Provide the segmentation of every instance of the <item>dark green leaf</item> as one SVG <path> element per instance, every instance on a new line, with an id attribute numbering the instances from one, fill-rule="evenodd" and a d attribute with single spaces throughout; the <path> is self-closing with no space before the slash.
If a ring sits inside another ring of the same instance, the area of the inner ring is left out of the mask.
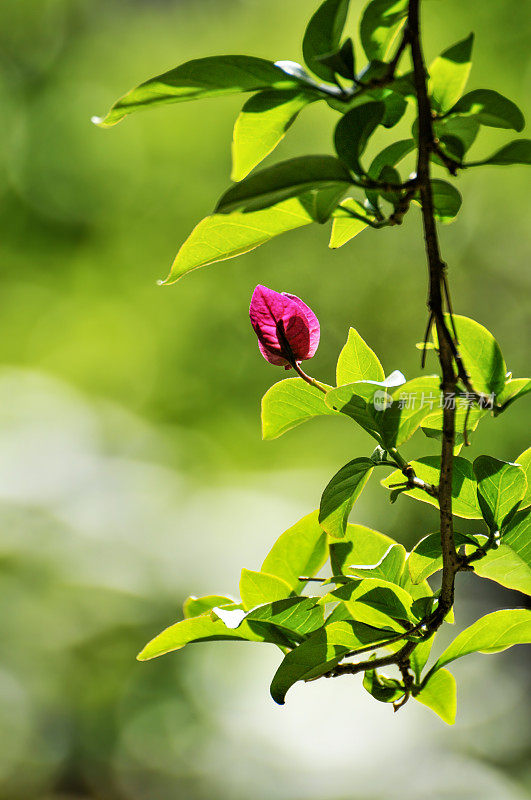
<path id="1" fill-rule="evenodd" d="M 407 16 L 408 4 L 407 0 L 372 0 L 364 10 L 360 23 L 360 36 L 363 48 L 369 60 L 379 59 L 385 60 L 388 56 Z"/>
<path id="2" fill-rule="evenodd" d="M 516 104 L 494 90 L 474 90 L 464 95 L 448 113 L 472 117 L 480 123 L 486 126 L 514 129 L 519 132 L 525 127 L 525 121 L 522 113 Z"/>
<path id="3" fill-rule="evenodd" d="M 384 103 L 378 102 L 371 102 L 357 106 L 346 113 L 340 120 L 335 130 L 334 138 L 336 151 L 340 158 L 358 175 L 363 174 L 363 169 L 360 163 L 360 158 L 364 151 L 370 137 L 378 125 L 382 122 L 386 111 Z"/>
<path id="4" fill-rule="evenodd" d="M 289 378 L 275 384 L 267 391 L 262 400 L 262 437 L 267 440 L 276 438 L 306 421 L 318 416 L 327 415 L 335 416 L 337 413 L 326 404 L 324 394 L 300 378 Z"/>
<path id="5" fill-rule="evenodd" d="M 167 103 L 180 102 L 206 97 L 261 90 L 270 88 L 279 90 L 300 88 L 301 82 L 293 76 L 289 75 L 269 61 L 259 58 L 244 56 L 216 56 L 191 61 L 143 83 L 119 99 L 104 118 L 93 118 L 94 122 L 104 127 L 114 125 L 127 115 L 139 110 Z"/>
<path id="6" fill-rule="evenodd" d="M 299 112 L 308 104 L 317 98 L 309 93 L 298 90 L 289 91 L 264 91 L 250 98 L 243 107 L 235 123 L 232 146 L 232 180 L 239 181 L 246 177 L 251 170 L 273 151 L 295 120 Z"/>
<path id="7" fill-rule="evenodd" d="M 467 164 L 467 166 L 476 166 L 488 164 L 493 165 L 531 164 L 531 140 L 527 139 L 520 139 L 507 144 L 491 156 L 485 159 Z"/>
<path id="8" fill-rule="evenodd" d="M 458 139 L 462 144 L 464 154 L 469 150 L 476 138 L 479 131 L 480 125 L 476 120 L 469 117 L 456 117 L 447 117 L 438 120 L 434 120 L 434 133 L 439 139 L 446 138 L 451 138 Z"/>
<path id="9" fill-rule="evenodd" d="M 531 643 L 531 611 L 526 609 L 509 609 L 493 612 L 481 618 L 457 636 L 455 640 L 446 648 L 433 667 L 434 672 L 454 660 L 473 652 L 490 653 L 499 652 L 517 644 Z"/>
<path id="10" fill-rule="evenodd" d="M 295 593 L 299 594 L 306 583 L 299 580 L 300 576 L 314 576 L 325 562 L 327 555 L 327 546 L 326 535 L 318 523 L 318 512 L 314 511 L 304 517 L 282 534 L 275 543 L 263 563 L 261 570 L 284 580 Z"/>
<path id="11" fill-rule="evenodd" d="M 439 114 L 443 114 L 450 110 L 460 98 L 467 82 L 471 67 L 471 57 L 474 35 L 470 34 L 467 38 L 459 42 L 443 52 L 429 67 L 430 80 L 428 85 L 432 106 Z"/>
<path id="12" fill-rule="evenodd" d="M 310 189 L 332 188 L 348 187 L 352 182 L 348 170 L 333 156 L 303 156 L 284 161 L 262 170 L 246 178 L 229 189 L 219 200 L 216 209 L 216 213 L 227 213 L 239 209 L 254 211 L 274 205 L 292 197 L 300 195 Z"/>
<path id="13" fill-rule="evenodd" d="M 482 515 L 477 498 L 476 485 L 472 464 L 462 457 L 455 457 L 454 462 L 454 470 L 452 486 L 453 512 L 456 516 L 469 519 L 481 519 Z M 438 486 L 440 478 L 440 458 L 436 456 L 427 456 L 410 462 L 417 476 L 428 483 Z M 404 491 L 403 494 L 434 506 L 438 508 L 438 500 L 419 489 Z M 388 489 L 390 485 L 404 480 L 401 470 L 397 470 L 380 482 Z"/>
<path id="14" fill-rule="evenodd" d="M 283 578 L 263 572 L 252 571 L 244 568 L 241 573 L 240 586 L 240 595 L 245 610 L 250 610 L 257 606 L 267 603 L 288 598 L 292 593 L 291 587 Z"/>
<path id="15" fill-rule="evenodd" d="M 367 670 L 364 675 L 363 686 L 375 699 L 381 702 L 388 703 L 395 702 L 404 695 L 404 689 L 401 683 L 396 679 L 392 679 L 377 673 L 376 670 Z"/>
<path id="16" fill-rule="evenodd" d="M 334 51 L 338 50 L 346 19 L 350 0 L 326 0 L 320 6 L 312 17 L 307 27 L 303 41 L 303 53 L 304 59 L 309 69 L 325 81 L 334 82 L 334 69 L 323 62 L 322 57 Z"/>
<path id="17" fill-rule="evenodd" d="M 373 644 L 376 646 L 390 636 L 390 631 L 381 631 L 363 624 L 352 621 L 338 621 L 330 624 L 314 633 L 300 645 L 286 655 L 274 676 L 271 686 L 271 697 L 279 704 L 284 704 L 286 693 L 293 684 L 301 680 L 308 680 L 323 674 L 338 664 L 339 660 L 350 651 Z"/>
<path id="18" fill-rule="evenodd" d="M 384 167 L 394 167 L 407 155 L 415 148 L 415 139 L 407 139 L 405 140 L 400 140 L 388 146 L 375 157 L 369 168 L 368 173 L 369 177 L 374 180 L 379 180 Z M 366 190 L 367 197 L 372 204 L 377 206 L 378 200 L 378 190 Z"/>
<path id="19" fill-rule="evenodd" d="M 350 328 L 347 341 L 339 356 L 336 369 L 336 378 L 338 386 L 363 380 L 383 381 L 385 376 L 383 368 L 377 356 L 360 335 L 354 328 Z"/>
<path id="20" fill-rule="evenodd" d="M 454 676 L 447 669 L 441 669 L 432 675 L 427 683 L 421 691 L 414 696 L 416 700 L 429 708 L 439 715 L 443 721 L 450 725 L 454 724 L 456 715 L 457 701 L 457 688 Z"/>
<path id="21" fill-rule="evenodd" d="M 434 178 L 431 182 L 435 218 L 443 223 L 451 223 L 459 211 L 462 203 L 462 198 L 458 190 L 452 185 L 445 181 Z"/>
<path id="22" fill-rule="evenodd" d="M 341 468 L 326 486 L 321 499 L 319 515 L 319 521 L 323 529 L 331 536 L 340 538 L 344 536 L 348 518 L 354 504 L 361 493 L 371 474 L 375 464 L 368 458 L 356 458 Z"/>

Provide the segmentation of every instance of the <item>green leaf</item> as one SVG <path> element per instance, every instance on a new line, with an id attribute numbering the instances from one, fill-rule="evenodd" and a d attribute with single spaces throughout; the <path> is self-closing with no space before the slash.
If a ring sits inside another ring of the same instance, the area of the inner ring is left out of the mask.
<path id="1" fill-rule="evenodd" d="M 453 510 L 454 515 L 468 519 L 481 519 L 482 515 L 477 496 L 475 479 L 472 464 L 462 457 L 455 457 L 454 462 L 454 468 L 452 486 Z M 427 456 L 410 462 L 417 476 L 428 483 L 438 486 L 440 478 L 440 458 L 436 456 Z M 404 491 L 403 494 L 434 506 L 438 508 L 438 500 L 419 489 Z M 400 470 L 397 470 L 380 482 L 383 486 L 389 489 L 391 484 L 403 482 L 404 478 Z"/>
<path id="2" fill-rule="evenodd" d="M 449 725 L 453 725 L 455 721 L 457 704 L 457 688 L 454 676 L 447 669 L 441 669 L 433 675 L 432 675 L 423 689 L 414 696 L 415 699 L 432 710 L 441 717 L 441 719 Z"/>
<path id="3" fill-rule="evenodd" d="M 215 214 L 205 218 L 197 225 L 181 247 L 174 261 L 169 274 L 163 283 L 167 285 L 173 283 L 194 269 L 238 256 L 248 252 L 267 242 L 283 233 L 309 224 L 314 221 L 311 211 L 307 209 L 308 195 L 290 199 L 273 207 L 250 213 Z"/>
<path id="4" fill-rule="evenodd" d="M 434 215 L 436 219 L 443 223 L 451 223 L 459 211 L 462 203 L 462 198 L 458 190 L 452 185 L 445 181 L 437 179 L 431 180 L 432 194 L 434 209 Z M 416 197 L 414 202 L 421 202 Z"/>
<path id="5" fill-rule="evenodd" d="M 376 646 L 390 636 L 390 631 L 382 631 L 354 621 L 338 621 L 330 624 L 314 633 L 300 645 L 286 655 L 275 674 L 270 689 L 273 700 L 281 705 L 285 702 L 286 693 L 293 684 L 301 680 L 308 680 L 323 674 L 337 665 L 343 656 L 350 651 L 373 644 Z"/>
<path id="6" fill-rule="evenodd" d="M 267 603 L 288 598 L 292 593 L 291 586 L 284 580 L 280 577 L 263 572 L 252 571 L 244 568 L 242 570 L 240 582 L 240 595 L 245 610 L 250 610 L 257 606 Z"/>
<path id="7" fill-rule="evenodd" d="M 516 459 L 516 463 L 523 468 L 527 482 L 527 489 L 520 506 L 520 510 L 525 508 L 531 505 L 531 447 L 526 450 Z"/>
<path id="8" fill-rule="evenodd" d="M 493 393 L 497 395 L 503 389 L 506 378 L 507 368 L 497 341 L 487 329 L 474 320 L 458 315 L 453 315 L 453 321 L 456 329 L 459 342 L 459 350 L 475 391 L 489 394 Z M 447 314 L 447 324 L 451 323 Z M 436 344 L 436 335 L 434 330 L 434 340 Z"/>
<path id="9" fill-rule="evenodd" d="M 349 572 L 359 577 L 364 577 L 376 579 L 382 579 L 398 585 L 401 583 L 406 556 L 406 551 L 402 544 L 395 543 L 391 544 L 382 556 L 374 563 L 363 563 L 351 564 L 347 567 Z"/>
<path id="10" fill-rule="evenodd" d="M 385 376 L 383 368 L 377 356 L 360 335 L 354 328 L 350 328 L 347 341 L 340 353 L 336 369 L 336 379 L 339 386 L 363 380 L 383 381 Z"/>
<path id="11" fill-rule="evenodd" d="M 257 621 L 269 623 L 283 629 L 289 634 L 295 633 L 298 637 L 302 637 L 322 627 L 324 623 L 324 611 L 322 606 L 319 602 L 320 598 L 293 597 L 261 605 L 246 613 L 242 612 L 242 616 L 234 618 L 232 623 L 230 616 L 231 612 L 227 615 L 222 608 L 215 609 L 215 613 L 232 629 L 238 629 L 244 621 L 250 622 Z"/>
<path id="12" fill-rule="evenodd" d="M 250 98 L 243 107 L 235 123 L 232 146 L 232 181 L 239 181 L 246 177 L 266 156 L 270 154 L 284 137 L 299 113 L 306 106 L 317 98 L 306 92 L 293 90 L 284 92 L 272 91 L 264 91 Z"/>
<path id="13" fill-rule="evenodd" d="M 474 35 L 470 33 L 468 37 L 446 50 L 430 65 L 429 70 L 430 79 L 428 85 L 432 106 L 438 113 L 443 114 L 450 110 L 460 98 L 467 82 L 471 67 L 471 57 Z"/>
<path id="14" fill-rule="evenodd" d="M 443 561 L 441 549 L 440 533 L 434 533 L 422 538 L 414 547 L 408 557 L 407 563 L 410 576 L 413 583 L 418 584 L 442 568 Z M 471 537 L 454 532 L 454 539 L 457 547 L 468 544 L 477 547 L 479 543 Z"/>
<path id="15" fill-rule="evenodd" d="M 333 214 L 333 222 L 329 248 L 336 249 L 344 245 L 367 227 L 370 222 L 375 222 L 376 218 L 357 201 L 352 198 L 346 198 L 337 208 Z"/>
<path id="16" fill-rule="evenodd" d="M 237 631 L 231 630 L 220 619 L 214 620 L 208 615 L 202 615 L 190 619 L 186 619 L 167 628 L 147 644 L 137 657 L 138 661 L 145 661 L 182 648 L 188 643 L 210 640 L 239 640 L 268 642 L 285 646 L 287 642 L 286 638 L 272 626 L 265 623 L 243 623 Z"/>
<path id="17" fill-rule="evenodd" d="M 390 547 L 397 544 L 393 539 L 381 533 L 361 525 L 347 525 L 345 537 L 340 541 L 330 541 L 330 558 L 333 575 L 344 574 L 349 566 L 358 565 L 377 564 L 388 552 Z M 376 573 L 373 577 L 379 577 Z"/>
<path id="18" fill-rule="evenodd" d="M 378 426 L 374 418 L 372 401 L 376 391 L 381 391 L 377 384 L 363 381 L 358 381 L 329 391 L 324 397 L 326 405 L 331 409 L 338 411 L 352 418 L 381 444 L 381 438 Z"/>
<path id="19" fill-rule="evenodd" d="M 216 606 L 235 603 L 234 599 L 226 596 L 216 595 L 209 595 L 201 597 L 192 596 L 187 597 L 183 604 L 183 613 L 185 618 L 191 618 L 210 613 L 211 610 Z"/>
<path id="20" fill-rule="evenodd" d="M 432 669 L 434 672 L 449 663 L 461 657 L 474 652 L 489 653 L 499 652 L 517 644 L 531 643 L 531 611 L 526 609 L 508 609 L 494 612 L 484 616 L 460 633 L 452 643 L 443 652 Z"/>
<path id="21" fill-rule="evenodd" d="M 352 39 L 348 37 L 342 45 L 335 50 L 318 58 L 318 62 L 329 68 L 333 74 L 338 73 L 336 74 L 348 80 L 354 80 L 355 76 L 355 57 Z"/>
<path id="22" fill-rule="evenodd" d="M 522 467 L 484 455 L 475 459 L 473 466 L 475 475 L 478 482 L 478 499 L 486 523 L 491 531 L 500 530 L 507 524 L 515 513 L 527 490 L 527 482 L 525 473 Z"/>
<path id="23" fill-rule="evenodd" d="M 432 413 L 435 404 L 440 405 L 440 378 L 436 376 L 426 376 L 406 382 L 390 393 L 391 404 L 382 411 L 375 411 L 374 415 L 385 448 L 398 447 L 410 438 L 426 417 Z"/>
<path id="24" fill-rule="evenodd" d="M 329 535 L 340 538 L 345 535 L 348 518 L 354 504 L 361 493 L 371 474 L 375 464 L 368 458 L 356 458 L 341 468 L 326 486 L 321 499 L 319 515 L 319 521 L 322 527 Z"/>
<path id="25" fill-rule="evenodd" d="M 282 534 L 275 543 L 263 563 L 261 570 L 284 580 L 295 593 L 299 594 L 306 583 L 299 580 L 299 576 L 314 576 L 324 563 L 327 557 L 327 544 L 326 535 L 318 523 L 318 512 L 314 511 L 304 517 Z"/>
<path id="26" fill-rule="evenodd" d="M 494 90 L 474 90 L 464 95 L 448 113 L 472 117 L 478 122 L 485 126 L 514 129 L 519 132 L 525 127 L 525 121 L 522 113 L 516 104 Z"/>
<path id="27" fill-rule="evenodd" d="M 308 68 L 325 81 L 334 82 L 334 70 L 322 62 L 321 57 L 338 50 L 346 19 L 350 0 L 326 0 L 319 7 L 310 20 L 303 39 L 303 55 Z"/>
<path id="28" fill-rule="evenodd" d="M 480 125 L 476 120 L 469 117 L 459 117 L 458 116 L 434 120 L 434 133 L 439 139 L 452 137 L 458 139 L 462 144 L 464 154 L 468 151 L 474 142 L 480 129 Z"/>
<path id="29" fill-rule="evenodd" d="M 369 177 L 374 180 L 379 180 L 384 167 L 394 167 L 407 155 L 415 148 L 415 139 L 398 140 L 385 148 L 375 157 L 370 166 L 368 172 Z M 378 199 L 378 192 L 375 190 L 366 190 L 367 197 L 372 204 L 376 206 Z"/>
<path id="30" fill-rule="evenodd" d="M 272 206 L 289 198 L 303 194 L 309 189 L 338 188 L 344 187 L 345 192 L 352 182 L 349 172 L 337 158 L 325 155 L 316 155 L 293 158 L 264 169 L 240 181 L 224 193 L 217 204 L 216 213 L 227 213 L 240 209 L 254 211 Z"/>
<path id="31" fill-rule="evenodd" d="M 469 402 L 465 398 L 458 398 L 456 402 L 455 423 L 456 436 L 455 439 L 456 443 L 463 443 L 465 423 L 469 434 L 476 429 L 481 419 L 489 413 L 487 409 L 482 409 L 478 407 L 470 406 Z M 422 430 L 429 438 L 442 438 L 443 418 L 443 411 L 441 410 L 429 415 L 422 421 Z"/>
<path id="32" fill-rule="evenodd" d="M 512 142 L 506 145 L 489 157 L 485 159 L 467 164 L 466 166 L 495 165 L 531 164 L 531 140 L 527 139 L 520 139 Z"/>
<path id="33" fill-rule="evenodd" d="M 512 404 L 517 399 L 531 392 L 531 379 L 525 378 L 519 378 L 515 379 L 509 379 L 497 396 L 497 401 L 506 408 Z"/>
<path id="34" fill-rule="evenodd" d="M 326 404 L 324 394 L 314 387 L 308 384 L 300 378 L 289 378 L 275 384 L 267 391 L 262 400 L 262 435 L 264 440 L 274 439 L 312 418 L 324 415 L 334 416 L 338 414 Z"/>
<path id="35" fill-rule="evenodd" d="M 388 56 L 393 45 L 407 17 L 408 4 L 407 0 L 372 0 L 364 10 L 360 23 L 360 36 L 363 48 L 369 60 L 385 60 Z"/>
<path id="36" fill-rule="evenodd" d="M 360 159 L 366 147 L 368 140 L 378 125 L 382 122 L 386 111 L 384 103 L 379 102 L 370 102 L 353 108 L 342 117 L 336 127 L 334 137 L 336 151 L 340 158 L 358 175 L 362 175 L 364 171 L 360 163 Z"/>
<path id="37" fill-rule="evenodd" d="M 486 555 L 474 563 L 474 571 L 478 576 L 492 580 L 507 588 L 531 595 L 531 513 L 528 509 L 517 512 L 505 530 L 499 548 L 488 551 Z M 469 554 L 470 549 L 466 548 Z"/>
<path id="38" fill-rule="evenodd" d="M 395 702 L 404 695 L 404 689 L 401 683 L 396 679 L 391 679 L 386 676 L 378 674 L 375 670 L 367 670 L 364 675 L 363 682 L 363 687 L 377 700 L 381 702 L 388 703 Z"/>
<path id="39" fill-rule="evenodd" d="M 435 638 L 435 634 L 432 637 L 423 641 L 416 645 L 415 649 L 410 656 L 411 667 L 415 675 L 416 681 L 420 682 L 422 673 L 430 655 Z"/>
<path id="40" fill-rule="evenodd" d="M 327 602 L 342 600 L 353 618 L 379 628 L 390 626 L 399 632 L 405 632 L 403 627 L 393 625 L 394 620 L 413 622 L 417 621 L 411 610 L 413 603 L 413 599 L 407 591 L 394 582 L 373 577 L 352 580 L 339 586 L 323 598 Z M 365 618 L 363 606 L 369 607 L 379 613 L 378 617 Z"/>
<path id="41" fill-rule="evenodd" d="M 181 102 L 207 97 L 268 89 L 275 89 L 279 90 L 300 88 L 301 83 L 296 77 L 289 75 L 269 61 L 259 58 L 244 56 L 217 56 L 194 60 L 144 82 L 119 99 L 104 118 L 93 118 L 93 122 L 103 127 L 114 125 L 127 115 L 136 111 L 167 103 Z"/>

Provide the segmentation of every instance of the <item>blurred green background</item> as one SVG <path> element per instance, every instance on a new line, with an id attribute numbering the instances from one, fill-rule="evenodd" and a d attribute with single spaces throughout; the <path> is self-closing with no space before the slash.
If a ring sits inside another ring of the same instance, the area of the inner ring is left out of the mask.
<path id="1" fill-rule="evenodd" d="M 129 87 L 190 58 L 221 53 L 244 53 L 300 61 L 300 35 L 316 2 L 269 0 L 4 0 L 0 6 L 0 227 L 1 233 L 0 352 L 0 800 L 191 800 L 435 798 L 521 800 L 531 790 L 530 743 L 524 647 L 493 658 L 477 656 L 456 665 L 460 688 L 458 724 L 451 730 L 420 705 L 395 716 L 364 694 L 357 680 L 323 681 L 296 688 L 282 710 L 268 698 L 268 681 L 279 660 L 273 647 L 214 643 L 141 665 L 133 659 L 147 639 L 178 617 L 186 594 L 236 592 L 240 567 L 257 568 L 275 537 L 314 506 L 331 474 L 348 459 L 373 449 L 367 436 L 332 419 L 314 422 L 275 442 L 260 442 L 259 399 L 272 382 L 284 376 L 259 357 L 246 312 L 256 283 L 299 294 L 321 318 L 322 340 L 310 372 L 329 381 L 349 325 L 354 325 L 379 354 L 388 372 L 398 367 L 410 378 L 418 372 L 417 343 L 425 325 L 425 268 L 416 210 L 399 230 L 366 231 L 349 246 L 334 252 L 327 250 L 327 232 L 318 226 L 288 235 L 246 256 L 196 272 L 175 287 L 157 287 L 182 240 L 229 183 L 231 128 L 241 100 L 232 98 L 171 106 L 136 116 L 105 132 L 89 123 Z M 458 178 L 466 200 L 457 222 L 441 231 L 457 312 L 475 317 L 495 332 L 514 375 L 525 375 L 529 330 L 528 182 L 524 169 L 491 167 Z M 469 87 L 497 88 L 522 105 L 531 88 L 528 19 L 509 2 L 425 2 L 426 47 L 430 57 L 475 29 L 476 57 Z M 402 498 L 392 509 L 375 481 L 357 505 L 355 519 L 410 543 L 437 524 L 433 510 Z M 524 449 L 528 407 L 524 401 L 502 418 L 484 422 L 471 450 L 512 460 Z M 304 152 L 330 152 L 335 113 L 319 103 L 306 109 L 277 153 L 282 157 Z M 523 604 L 521 598 L 471 576 L 459 581 L 459 627 L 496 606 Z M 475 148 L 479 158 L 507 139 L 509 134 L 485 128 Z M 434 444 L 419 437 L 408 448 L 417 455 L 433 452 Z M 362 5 L 353 1 L 353 22 Z"/>

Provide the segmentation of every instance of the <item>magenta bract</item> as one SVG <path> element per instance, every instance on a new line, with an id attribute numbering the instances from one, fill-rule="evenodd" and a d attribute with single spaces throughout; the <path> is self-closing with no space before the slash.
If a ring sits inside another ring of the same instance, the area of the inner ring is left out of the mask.
<path id="1" fill-rule="evenodd" d="M 296 296 L 286 293 L 279 293 L 258 284 L 253 293 L 250 306 L 250 317 L 253 328 L 257 336 L 260 350 L 265 359 L 271 364 L 284 366 L 288 369 L 293 362 L 299 362 L 311 358 L 316 352 L 320 337 L 320 326 L 317 318 L 311 309 Z"/>

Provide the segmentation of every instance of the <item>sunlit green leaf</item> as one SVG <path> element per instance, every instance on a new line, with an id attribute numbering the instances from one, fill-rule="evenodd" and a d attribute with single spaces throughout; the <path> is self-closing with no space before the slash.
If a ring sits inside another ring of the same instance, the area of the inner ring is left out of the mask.
<path id="1" fill-rule="evenodd" d="M 440 377 L 435 376 L 424 376 L 407 382 L 390 392 L 392 404 L 383 411 L 375 410 L 374 415 L 385 448 L 399 446 L 408 440 L 419 427 L 422 422 L 440 403 Z"/>
<path id="2" fill-rule="evenodd" d="M 350 328 L 347 341 L 340 353 L 336 368 L 336 379 L 339 386 L 363 380 L 383 381 L 385 376 L 383 368 L 377 356 L 360 335 L 354 328 Z"/>
<path id="3" fill-rule="evenodd" d="M 335 416 L 338 414 L 326 404 L 323 393 L 300 378 L 289 378 L 275 384 L 267 391 L 262 400 L 262 435 L 264 439 L 275 439 L 302 423 L 315 417 L 325 415 Z"/>
<path id="4" fill-rule="evenodd" d="M 531 611 L 527 609 L 508 609 L 494 612 L 481 618 L 457 636 L 441 655 L 434 666 L 433 671 L 437 670 L 454 660 L 473 652 L 490 653 L 500 652 L 516 644 L 531 643 Z"/>
<path id="5" fill-rule="evenodd" d="M 506 383 L 497 396 L 497 402 L 507 408 L 517 399 L 531 392 L 531 379 L 525 378 L 508 379 Z"/>
<path id="6" fill-rule="evenodd" d="M 495 393 L 497 395 L 504 387 L 507 369 L 499 345 L 491 333 L 483 326 L 474 320 L 460 315 L 453 315 L 453 323 L 457 332 L 460 353 L 474 389 L 478 392 L 483 392 L 487 394 Z M 447 325 L 452 323 L 447 315 Z M 436 331 L 432 334 L 436 343 Z"/>
<path id="7" fill-rule="evenodd" d="M 239 181 L 246 177 L 252 169 L 274 150 L 295 120 L 299 112 L 316 98 L 307 92 L 294 90 L 285 92 L 271 91 L 264 91 L 250 98 L 243 107 L 235 123 L 232 146 L 232 180 Z"/>
<path id="8" fill-rule="evenodd" d="M 190 61 L 143 83 L 119 99 L 104 118 L 93 118 L 94 122 L 104 127 L 114 125 L 127 115 L 136 111 L 167 103 L 181 102 L 206 97 L 261 90 L 270 88 L 279 90 L 300 88 L 301 84 L 295 77 L 287 74 L 271 62 L 263 59 L 245 56 L 217 56 Z"/>
<path id="9" fill-rule="evenodd" d="M 345 198 L 333 213 L 333 222 L 329 247 L 335 249 L 341 247 L 357 235 L 367 227 L 370 222 L 375 222 L 376 218 L 360 203 L 352 198 Z"/>
<path id="10" fill-rule="evenodd" d="M 415 546 L 409 555 L 407 561 L 408 568 L 411 579 L 413 583 L 419 583 L 442 568 L 443 561 L 441 549 L 440 533 L 433 533 L 421 539 Z M 477 547 L 478 543 L 471 537 L 454 532 L 454 540 L 457 547 L 468 544 Z"/>
<path id="11" fill-rule="evenodd" d="M 349 172 L 338 159 L 327 155 L 298 156 L 259 171 L 237 183 L 224 193 L 217 204 L 216 213 L 227 213 L 237 210 L 256 211 L 280 203 L 288 198 L 300 195 L 310 189 L 348 188 L 352 182 Z"/>
<path id="12" fill-rule="evenodd" d="M 236 212 L 229 214 L 215 214 L 205 218 L 197 225 L 181 247 L 174 261 L 169 274 L 164 283 L 171 284 L 194 269 L 238 256 L 248 252 L 284 233 L 309 224 L 315 220 L 307 206 L 309 198 L 304 196 L 287 200 L 275 206 L 250 213 Z"/>
<path id="13" fill-rule="evenodd" d="M 531 505 L 531 447 L 524 451 L 521 455 L 516 458 L 515 463 L 519 465 L 523 468 L 527 482 L 527 489 L 520 506 L 520 510 L 525 508 Z"/>
<path id="14" fill-rule="evenodd" d="M 527 481 L 523 468 L 515 464 L 507 463 L 486 455 L 482 455 L 475 459 L 473 466 L 475 475 L 478 482 L 478 500 L 483 513 L 483 517 L 491 530 L 502 530 L 504 525 L 508 523 L 516 511 L 527 490 Z"/>
<path id="15" fill-rule="evenodd" d="M 357 106 L 346 113 L 340 120 L 335 129 L 334 139 L 336 151 L 339 156 L 356 174 L 360 175 L 364 173 L 360 160 L 370 137 L 378 125 L 382 122 L 386 111 L 384 103 L 378 102 L 371 102 Z"/>
<path id="16" fill-rule="evenodd" d="M 369 60 L 386 60 L 398 36 L 407 16 L 408 4 L 407 0 L 371 0 L 364 11 L 360 23 L 360 36 L 363 48 Z"/>
<path id="17" fill-rule="evenodd" d="M 240 582 L 240 594 L 245 611 L 249 610 L 257 606 L 267 603 L 288 598 L 292 593 L 291 587 L 283 578 L 263 572 L 252 571 L 244 568 L 242 570 Z"/>
<path id="18" fill-rule="evenodd" d="M 431 101 L 435 110 L 441 114 L 448 112 L 460 98 L 468 79 L 471 67 L 471 57 L 474 35 L 470 34 L 469 36 L 443 52 L 429 67 L 430 80 L 428 86 Z"/>
<path id="19" fill-rule="evenodd" d="M 416 681 L 420 683 L 421 676 L 425 666 L 429 658 L 433 644 L 435 639 L 435 635 L 430 638 L 423 641 L 416 645 L 416 646 L 410 657 L 411 667 L 415 675 Z"/>
<path id="20" fill-rule="evenodd" d="M 371 474 L 375 464 L 368 458 L 356 458 L 340 469 L 325 488 L 321 499 L 319 515 L 319 521 L 322 527 L 329 535 L 341 538 L 345 533 L 348 518 L 354 504 L 361 493 Z"/>
<path id="21" fill-rule="evenodd" d="M 286 638 L 274 626 L 259 622 L 251 623 L 244 622 L 238 630 L 231 630 L 219 619 L 214 620 L 208 615 L 202 615 L 190 619 L 186 619 L 167 628 L 147 644 L 136 658 L 141 661 L 148 660 L 182 648 L 188 643 L 210 640 L 239 640 L 269 642 L 283 646 L 286 646 Z"/>
<path id="22" fill-rule="evenodd" d="M 225 619 L 225 612 L 220 608 L 215 609 L 215 613 L 232 629 L 238 629 L 245 621 L 250 622 L 257 621 L 269 623 L 283 629 L 289 634 L 295 634 L 299 637 L 303 637 L 321 627 L 324 623 L 324 613 L 322 605 L 318 602 L 320 598 L 304 597 L 293 597 L 271 602 L 254 608 L 246 614 L 241 612 L 242 616 L 232 623 L 229 614 Z"/>
<path id="23" fill-rule="evenodd" d="M 349 0 L 326 0 L 319 7 L 308 24 L 303 41 L 303 51 L 304 59 L 309 69 L 325 81 L 334 82 L 334 70 L 321 61 L 321 57 L 338 49 L 343 31 L 349 6 Z"/>
<path id="24" fill-rule="evenodd" d="M 209 595 L 201 597 L 196 597 L 192 595 L 187 598 L 183 604 L 183 613 L 185 618 L 190 618 L 199 616 L 208 613 L 216 606 L 234 603 L 234 599 L 226 596 L 216 595 Z"/>
<path id="25" fill-rule="evenodd" d="M 450 725 L 454 724 L 456 715 L 457 701 L 457 688 L 454 676 L 447 669 L 441 669 L 432 675 L 427 683 L 421 691 L 414 695 L 415 699 L 435 712 L 445 722 Z"/>
<path id="26" fill-rule="evenodd" d="M 352 525 L 348 524 L 345 536 L 341 541 L 330 541 L 330 558 L 333 575 L 345 574 L 347 569 L 351 565 L 369 565 L 379 563 L 391 546 L 398 544 L 393 539 L 381 533 L 361 525 Z M 374 577 L 381 577 L 375 574 Z"/>
<path id="27" fill-rule="evenodd" d="M 330 624 L 314 633 L 300 645 L 286 655 L 274 676 L 270 689 L 273 699 L 279 704 L 284 704 L 287 691 L 297 681 L 309 679 L 323 674 L 338 664 L 339 660 L 350 651 L 373 644 L 376 646 L 391 635 L 389 631 L 382 631 L 354 621 L 338 621 Z"/>
<path id="28" fill-rule="evenodd" d="M 403 545 L 393 542 L 377 561 L 373 563 L 369 562 L 353 563 L 348 566 L 348 572 L 360 577 L 375 578 L 382 579 L 398 585 L 401 583 L 406 557 L 406 551 Z"/>
<path id="29" fill-rule="evenodd" d="M 342 600 L 353 618 L 377 627 L 385 627 L 390 625 L 401 633 L 405 628 L 391 624 L 395 620 L 414 622 L 417 621 L 412 611 L 413 599 L 410 594 L 396 583 L 375 577 L 365 577 L 367 578 L 352 579 L 346 583 L 340 585 L 326 596 L 326 601 Z M 380 617 L 368 619 L 363 617 L 363 609 L 359 608 L 364 605 L 368 606 L 380 614 Z"/>
<path id="30" fill-rule="evenodd" d="M 510 589 L 531 595 L 531 512 L 528 508 L 517 512 L 504 531 L 502 539 L 497 548 L 489 551 L 479 560 L 474 562 L 474 570 L 477 575 L 491 580 Z M 471 548 L 467 548 L 467 553 L 471 553 Z"/>
<path id="31" fill-rule="evenodd" d="M 513 129 L 519 132 L 525 127 L 525 121 L 522 113 L 516 104 L 494 90 L 480 90 L 470 91 L 460 99 L 454 107 L 450 109 L 449 114 L 458 114 L 472 117 L 480 123 L 487 126 Z"/>
<path id="32" fill-rule="evenodd" d="M 318 511 L 305 516 L 281 535 L 274 544 L 262 565 L 261 570 L 284 580 L 297 595 L 306 583 L 299 580 L 300 576 L 314 576 L 325 562 L 327 555 L 327 546 L 326 535 L 318 523 Z"/>
<path id="33" fill-rule="evenodd" d="M 476 482 L 471 462 L 461 457 L 455 457 L 454 463 L 453 479 L 452 483 L 453 513 L 457 516 L 469 519 L 482 519 L 482 513 L 477 499 Z M 433 485 L 438 485 L 440 478 L 440 458 L 436 456 L 427 456 L 410 462 L 417 476 L 424 481 Z M 434 506 L 438 508 L 438 500 L 420 489 L 414 489 L 403 492 L 403 494 Z M 392 484 L 404 482 L 404 477 L 399 469 L 380 482 L 387 488 Z"/>

